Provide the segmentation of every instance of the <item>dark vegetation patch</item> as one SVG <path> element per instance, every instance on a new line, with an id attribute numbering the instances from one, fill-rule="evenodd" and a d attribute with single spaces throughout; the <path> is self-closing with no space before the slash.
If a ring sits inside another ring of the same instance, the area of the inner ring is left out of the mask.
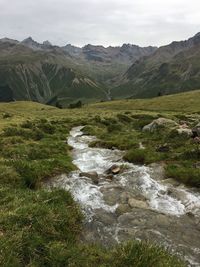
<path id="1" fill-rule="evenodd" d="M 195 168 L 195 165 L 192 166 L 192 164 L 188 162 L 179 162 L 178 164 L 174 163 L 175 164 L 169 164 L 166 168 L 166 177 L 174 178 L 175 179 L 180 182 L 185 184 L 188 185 L 200 188 L 200 168 Z"/>

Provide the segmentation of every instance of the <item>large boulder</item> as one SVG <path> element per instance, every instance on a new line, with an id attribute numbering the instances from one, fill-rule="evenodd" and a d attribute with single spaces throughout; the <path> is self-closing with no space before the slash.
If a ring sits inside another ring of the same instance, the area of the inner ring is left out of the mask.
<path id="1" fill-rule="evenodd" d="M 154 120 L 149 124 L 145 126 L 144 126 L 142 130 L 144 131 L 153 132 L 159 129 L 160 128 L 173 128 L 178 126 L 178 124 L 174 121 L 170 119 L 163 118 L 159 118 L 155 120 Z"/>
<path id="2" fill-rule="evenodd" d="M 196 137 L 200 137 L 200 121 L 192 130 L 193 136 Z"/>

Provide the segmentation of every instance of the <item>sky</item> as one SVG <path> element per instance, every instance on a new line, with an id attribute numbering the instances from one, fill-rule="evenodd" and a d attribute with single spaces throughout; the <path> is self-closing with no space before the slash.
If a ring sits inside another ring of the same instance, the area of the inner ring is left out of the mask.
<path id="1" fill-rule="evenodd" d="M 51 43 L 62 46 L 70 43 L 74 45 L 81 46 L 88 44 L 97 44 L 107 46 L 111 45 L 116 46 L 126 43 L 136 44 L 142 46 L 154 45 L 159 46 L 167 44 L 175 40 L 185 40 L 200 32 L 200 0 L 0 0 L 0 38 L 7 37 L 19 40 L 23 40 L 31 35 L 35 41 L 42 42 L 48 39 Z"/>

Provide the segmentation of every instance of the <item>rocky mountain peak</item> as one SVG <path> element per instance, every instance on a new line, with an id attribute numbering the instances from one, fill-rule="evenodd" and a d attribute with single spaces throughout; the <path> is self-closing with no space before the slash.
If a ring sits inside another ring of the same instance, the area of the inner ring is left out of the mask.
<path id="1" fill-rule="evenodd" d="M 200 32 L 199 32 L 193 37 L 199 37 L 200 39 Z"/>
<path id="2" fill-rule="evenodd" d="M 41 50 L 41 45 L 32 39 L 32 37 L 29 37 L 25 39 L 21 42 L 21 44 L 26 46 L 34 50 Z"/>
<path id="3" fill-rule="evenodd" d="M 23 43 L 38 43 L 31 38 L 33 37 L 27 37 L 29 38 L 25 38 L 22 42 Z"/>
<path id="4" fill-rule="evenodd" d="M 43 45 L 46 46 L 52 46 L 51 42 L 50 42 L 47 40 L 43 42 Z"/>
<path id="5" fill-rule="evenodd" d="M 193 46 L 194 45 L 200 44 L 200 32 L 198 33 L 188 40 L 191 41 L 193 42 Z"/>
<path id="6" fill-rule="evenodd" d="M 13 44 L 17 44 L 20 42 L 16 40 L 14 40 L 6 37 L 1 39 L 0 38 L 0 42 L 5 43 Z"/>

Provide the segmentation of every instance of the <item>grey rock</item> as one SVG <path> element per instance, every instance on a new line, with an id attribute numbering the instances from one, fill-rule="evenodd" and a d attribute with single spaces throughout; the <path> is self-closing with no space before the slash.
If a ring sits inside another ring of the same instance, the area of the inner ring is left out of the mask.
<path id="1" fill-rule="evenodd" d="M 181 127 L 177 129 L 177 131 L 179 135 L 183 135 L 188 137 L 192 137 L 193 135 L 193 133 L 191 129 L 187 128 L 186 128 Z"/>
<path id="2" fill-rule="evenodd" d="M 127 204 L 121 204 L 117 207 L 116 212 L 116 214 L 119 216 L 123 214 L 131 211 L 131 209 L 129 205 Z"/>
<path id="3" fill-rule="evenodd" d="M 94 184 L 98 184 L 99 180 L 99 176 L 98 176 L 97 172 L 82 172 L 78 175 L 81 177 L 85 177 L 90 178 L 93 182 Z"/>
<path id="4" fill-rule="evenodd" d="M 128 203 L 131 208 L 137 208 L 144 209 L 148 209 L 148 207 L 147 203 L 141 200 L 138 200 L 134 198 L 132 198 L 128 200 Z"/>
<path id="5" fill-rule="evenodd" d="M 120 196 L 120 203 L 123 204 L 127 204 L 129 199 L 129 198 L 134 197 L 128 192 L 123 192 Z"/>
<path id="6" fill-rule="evenodd" d="M 111 174 L 115 175 L 119 173 L 120 173 L 121 169 L 121 167 L 117 165 L 112 165 L 106 172 L 107 174 Z"/>
<path id="7" fill-rule="evenodd" d="M 162 127 L 169 128 L 173 128 L 179 125 L 174 121 L 170 119 L 162 118 L 157 118 L 159 119 L 154 120 L 149 124 L 143 127 L 142 131 L 146 131 L 153 132 L 157 130 Z"/>

